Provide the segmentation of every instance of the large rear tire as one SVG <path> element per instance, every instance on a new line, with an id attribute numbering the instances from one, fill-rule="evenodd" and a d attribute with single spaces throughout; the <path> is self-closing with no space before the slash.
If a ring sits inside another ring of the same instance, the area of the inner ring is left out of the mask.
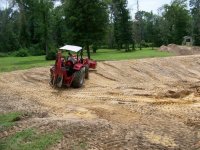
<path id="1" fill-rule="evenodd" d="M 72 87 L 77 88 L 83 87 L 82 86 L 84 82 L 85 76 L 85 67 L 82 68 L 82 69 L 76 72 L 75 71 L 74 78 L 72 83 Z"/>

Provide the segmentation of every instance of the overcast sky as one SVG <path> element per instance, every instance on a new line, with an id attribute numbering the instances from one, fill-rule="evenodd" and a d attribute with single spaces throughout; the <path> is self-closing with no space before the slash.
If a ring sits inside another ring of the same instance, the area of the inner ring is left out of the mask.
<path id="1" fill-rule="evenodd" d="M 149 12 L 152 11 L 156 14 L 158 13 L 158 8 L 159 8 L 165 4 L 170 4 L 171 0 L 139 0 L 139 9 L 142 10 Z M 131 12 L 132 16 L 134 15 L 137 10 L 137 0 L 128 0 L 129 5 L 128 6 Z"/>
<path id="2" fill-rule="evenodd" d="M 149 11 L 147 12 L 153 11 L 156 15 L 158 12 L 158 8 L 159 8 L 165 4 L 170 4 L 171 0 L 139 0 L 139 6 L 140 10 Z M 133 15 L 134 17 L 134 15 L 137 10 L 137 0 L 128 0 L 128 8 L 130 9 L 132 17 Z M 0 8 L 4 7 L 3 8 L 6 6 L 6 1 L 9 1 L 7 0 L 0 0 Z"/>

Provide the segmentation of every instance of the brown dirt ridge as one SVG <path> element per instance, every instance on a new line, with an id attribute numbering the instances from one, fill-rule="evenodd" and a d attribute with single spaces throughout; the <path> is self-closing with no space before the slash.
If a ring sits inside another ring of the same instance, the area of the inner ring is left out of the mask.
<path id="1" fill-rule="evenodd" d="M 174 53 L 176 55 L 180 55 L 178 56 L 185 55 L 191 55 L 200 54 L 200 47 L 196 46 L 185 46 L 173 44 L 169 44 L 168 46 L 162 45 L 164 46 L 161 46 L 159 50 L 161 51 L 165 51 Z"/>
<path id="2" fill-rule="evenodd" d="M 90 77 L 85 83 L 83 88 L 77 89 L 70 88 L 54 89 L 49 84 L 49 67 L 43 68 L 37 68 L 21 71 L 16 71 L 9 73 L 0 73 L 0 113 L 4 113 L 16 111 L 32 112 L 34 115 L 30 118 L 19 121 L 17 125 L 5 134 L 1 132 L 0 138 L 8 136 L 14 132 L 22 130 L 26 128 L 38 128 L 42 131 L 50 131 L 53 129 L 62 129 L 64 136 L 60 142 L 50 149 L 79 149 L 83 144 L 85 149 L 98 150 L 124 149 L 128 150 L 137 149 L 141 150 L 146 149 L 200 149 L 200 55 L 193 55 L 191 56 L 180 56 L 164 58 L 157 58 L 123 61 L 111 61 L 99 62 L 96 70 L 90 71 Z"/>

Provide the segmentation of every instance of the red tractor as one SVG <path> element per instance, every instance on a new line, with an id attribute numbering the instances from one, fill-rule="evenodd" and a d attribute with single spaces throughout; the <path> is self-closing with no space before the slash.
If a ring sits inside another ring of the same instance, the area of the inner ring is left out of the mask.
<path id="1" fill-rule="evenodd" d="M 86 77 L 86 80 L 89 76 L 89 68 L 95 69 L 97 64 L 96 61 L 91 60 L 87 58 L 83 59 L 83 51 L 81 47 L 69 45 L 67 45 L 65 46 L 60 48 L 57 54 L 57 56 L 55 64 L 50 70 L 50 84 L 55 87 L 60 87 L 65 86 L 69 87 L 71 86 L 75 88 L 81 88 L 83 84 Z M 66 58 L 62 57 L 62 52 L 63 50 L 76 52 L 76 55 L 71 55 L 71 54 L 69 51 L 69 54 L 68 58 Z M 80 53 L 80 58 L 79 56 Z"/>

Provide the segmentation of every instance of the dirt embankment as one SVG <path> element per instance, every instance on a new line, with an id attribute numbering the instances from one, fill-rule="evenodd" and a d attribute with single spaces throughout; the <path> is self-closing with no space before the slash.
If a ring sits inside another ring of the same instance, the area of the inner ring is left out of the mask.
<path id="1" fill-rule="evenodd" d="M 200 47 L 194 46 L 182 46 L 174 44 L 170 44 L 167 46 L 161 46 L 159 50 L 161 51 L 165 51 L 174 53 L 176 55 L 191 55 L 200 54 Z"/>
<path id="2" fill-rule="evenodd" d="M 86 80 L 84 87 L 80 89 L 54 89 L 49 86 L 49 68 L 40 68 L 0 74 L 0 112 L 17 111 L 22 111 L 33 112 L 35 117 L 19 122 L 18 126 L 7 133 L 12 134 L 13 130 L 19 130 L 30 127 L 36 127 L 42 130 L 50 130 L 53 128 L 61 128 L 65 134 L 61 142 L 51 149 L 56 149 L 60 148 L 67 149 L 72 149 L 82 143 L 89 149 L 196 149 L 200 148 L 200 56 L 185 56 L 166 58 L 159 58 L 128 61 L 124 61 L 100 62 L 96 71 L 90 71 L 90 80 Z M 1 133 L 1 137 L 6 136 Z"/>

